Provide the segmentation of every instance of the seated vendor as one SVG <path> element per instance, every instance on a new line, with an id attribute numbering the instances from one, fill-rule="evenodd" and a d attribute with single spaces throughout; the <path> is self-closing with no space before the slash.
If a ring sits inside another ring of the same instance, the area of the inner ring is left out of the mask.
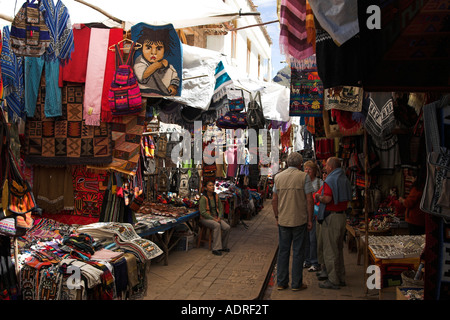
<path id="1" fill-rule="evenodd" d="M 229 248 L 227 247 L 230 230 L 230 226 L 223 219 L 223 206 L 218 196 L 214 191 L 214 181 L 208 181 L 206 184 L 205 189 L 199 201 L 200 220 L 199 223 L 208 228 L 211 229 L 213 238 L 212 243 L 212 253 L 216 255 L 220 255 L 224 252 L 230 252 Z"/>

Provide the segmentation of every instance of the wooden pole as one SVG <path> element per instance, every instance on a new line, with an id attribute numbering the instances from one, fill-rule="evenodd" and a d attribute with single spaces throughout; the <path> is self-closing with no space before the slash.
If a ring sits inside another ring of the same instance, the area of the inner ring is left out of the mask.
<path id="1" fill-rule="evenodd" d="M 236 31 L 252 27 L 261 26 L 273 23 L 279 22 L 278 18 L 277 20 L 269 21 L 271 22 L 260 23 L 252 25 L 236 28 L 231 29 L 228 31 Z"/>
<path id="2" fill-rule="evenodd" d="M 364 256 L 364 270 L 365 278 L 364 276 L 365 282 L 364 281 L 365 285 L 367 282 L 367 271 L 366 273 L 368 266 L 368 199 L 369 201 L 368 194 L 368 152 L 367 148 L 368 150 L 367 142 L 368 144 L 367 130 L 364 130 L 364 155 L 365 163 L 364 168 L 365 166 L 365 196 L 364 200 L 365 224 L 365 233 Z M 369 292 L 366 284 L 366 289 L 365 290 L 366 294 Z"/>
<path id="3" fill-rule="evenodd" d="M 86 2 L 83 0 L 75 0 L 75 1 L 85 5 L 92 8 L 93 9 L 101 13 L 107 17 L 115 21 L 116 22 L 121 24 L 125 22 L 122 20 L 113 16 L 102 9 L 96 6 Z"/>

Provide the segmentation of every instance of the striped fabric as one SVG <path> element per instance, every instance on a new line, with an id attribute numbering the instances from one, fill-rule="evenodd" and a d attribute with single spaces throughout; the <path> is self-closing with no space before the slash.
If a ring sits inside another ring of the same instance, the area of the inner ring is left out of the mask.
<path id="1" fill-rule="evenodd" d="M 48 28 L 44 20 L 43 15 L 39 8 L 37 3 L 32 1 L 26 0 L 14 18 L 11 24 L 11 49 L 18 55 L 37 57 L 43 55 L 50 42 L 50 37 Z"/>
<path id="2" fill-rule="evenodd" d="M 308 38 L 306 26 L 307 15 L 306 0 L 281 0 L 280 13 L 280 38 L 279 40 L 281 53 L 285 55 L 287 59 L 294 58 L 300 60 L 304 59 L 312 55 L 314 51 L 312 44 L 308 42 Z"/>
<path id="3" fill-rule="evenodd" d="M 2 78 L 4 89 L 4 99 L 6 100 L 8 107 L 8 114 L 10 119 L 14 122 L 20 118 L 24 119 L 26 115 L 25 112 L 24 83 L 24 57 L 16 56 L 14 52 L 10 50 L 10 30 L 8 26 L 3 27 L 2 51 L 0 59 L 2 74 Z"/>
<path id="4" fill-rule="evenodd" d="M 226 95 L 226 87 L 232 84 L 233 83 L 230 77 L 226 71 L 222 61 L 220 61 L 216 68 L 215 73 L 215 80 L 216 82 L 212 99 L 214 103 L 215 102 L 216 102 Z"/>
<path id="5" fill-rule="evenodd" d="M 73 32 L 71 26 L 70 16 L 67 7 L 63 4 L 61 0 L 57 1 L 56 6 L 53 2 L 53 0 L 41 0 L 40 9 L 44 16 L 45 22 L 48 27 L 50 36 L 50 44 L 46 51 L 46 58 L 50 60 L 59 59 L 62 65 L 70 59 L 71 54 L 74 50 L 74 41 Z"/>

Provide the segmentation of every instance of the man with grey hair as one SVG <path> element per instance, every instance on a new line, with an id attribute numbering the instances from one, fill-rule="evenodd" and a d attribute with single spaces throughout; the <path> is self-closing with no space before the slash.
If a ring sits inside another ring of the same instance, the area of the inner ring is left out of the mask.
<path id="1" fill-rule="evenodd" d="M 321 224 L 321 228 L 323 244 L 323 256 L 328 278 L 323 282 L 319 283 L 319 288 L 330 289 L 340 289 L 340 287 L 345 286 L 345 269 L 343 251 L 343 243 L 346 230 L 346 210 L 348 206 L 348 202 L 352 200 L 351 186 L 350 182 L 341 167 L 341 160 L 335 157 L 331 157 L 327 159 L 325 169 L 327 175 L 322 188 L 314 194 L 314 201 L 319 204 L 319 208 L 317 220 Z"/>
<path id="2" fill-rule="evenodd" d="M 274 180 L 272 206 L 275 218 L 277 221 L 279 232 L 279 248 L 277 264 L 277 280 L 278 290 L 282 290 L 288 288 L 289 278 L 289 266 L 291 247 L 293 252 L 291 289 L 295 291 L 306 289 L 307 286 L 303 283 L 303 265 L 305 257 L 307 231 L 312 229 L 313 201 L 313 189 L 310 178 L 305 172 L 301 171 L 303 161 L 303 157 L 298 152 L 294 152 L 288 155 L 287 163 L 288 168 L 276 174 Z"/>

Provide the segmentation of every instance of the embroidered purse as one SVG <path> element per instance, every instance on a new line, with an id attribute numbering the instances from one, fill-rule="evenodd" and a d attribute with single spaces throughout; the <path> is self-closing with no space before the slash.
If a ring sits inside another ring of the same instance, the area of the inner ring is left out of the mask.
<path id="1" fill-rule="evenodd" d="M 131 67 L 131 63 L 134 53 L 134 48 L 135 44 L 133 41 L 126 64 L 124 63 L 119 46 L 115 44 L 116 60 L 116 69 L 113 80 L 109 89 L 108 98 L 109 105 L 113 116 L 131 115 L 139 113 L 142 108 L 142 98 L 136 77 Z"/>

